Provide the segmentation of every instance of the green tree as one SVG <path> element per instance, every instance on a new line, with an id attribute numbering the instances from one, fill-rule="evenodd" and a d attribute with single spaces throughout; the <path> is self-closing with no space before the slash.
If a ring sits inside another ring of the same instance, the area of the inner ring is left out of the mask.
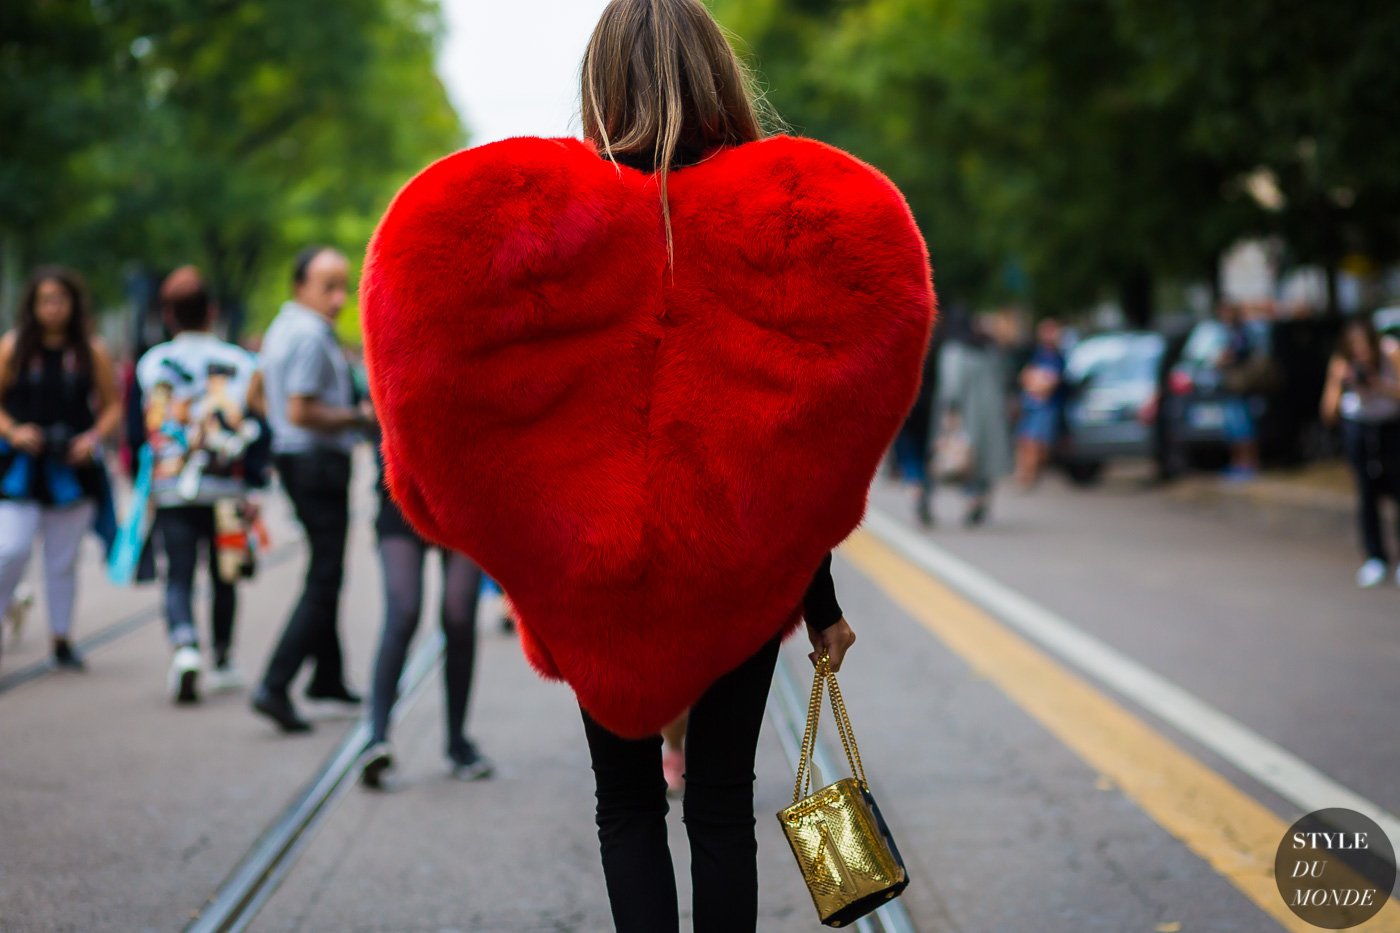
<path id="1" fill-rule="evenodd" d="M 1386 263 L 1400 257 L 1400 90 L 1400 6 L 1385 0 L 1338 0 L 1326 4 L 1245 0 L 1224 4 L 1201 4 L 1185 0 L 1113 0 L 1128 37 L 1154 77 L 1161 95 L 1191 103 L 1185 141 L 1191 148 L 1268 178 L 1280 195 L 1276 206 L 1256 220 L 1257 231 L 1281 234 L 1297 261 L 1320 264 L 1328 270 L 1331 302 L 1335 308 L 1337 268 L 1345 254 L 1357 252 Z"/>
<path id="2" fill-rule="evenodd" d="M 1150 316 L 1153 283 L 1162 274 L 1201 275 L 1240 228 L 1248 206 L 1221 195 L 1233 169 L 1221 159 L 1192 152 L 1180 144 L 1186 108 L 1158 97 L 1140 79 L 1137 53 L 1119 35 L 1107 0 L 1049 3 L 1038 0 L 867 0 L 860 2 L 770 4 L 747 20 L 734 8 L 735 28 L 750 30 L 778 108 L 806 129 L 851 149 L 886 169 L 907 193 L 933 248 L 943 295 L 983 301 L 1015 295 L 1027 287 L 1039 308 L 1072 311 L 1115 291 L 1131 314 L 1141 321 Z"/>
<path id="3" fill-rule="evenodd" d="M 0 132 L 0 270 L 0 307 L 12 303 L 23 268 L 34 256 L 30 247 L 55 218 L 75 205 L 75 184 L 71 156 L 110 134 L 118 124 L 115 87 L 119 83 L 104 79 L 103 70 L 120 71 L 113 63 L 111 42 L 90 4 L 17 2 L 0 4 Z"/>
<path id="4" fill-rule="evenodd" d="M 205 269 L 233 331 L 240 329 L 249 295 L 281 293 L 291 251 L 308 242 L 327 242 L 358 254 L 387 201 L 411 171 L 465 143 L 465 134 L 434 71 L 435 44 L 442 25 L 435 0 L 302 0 L 292 8 L 269 2 L 201 2 L 197 0 L 110 0 L 92 7 L 100 12 L 98 28 L 109 56 L 90 72 L 112 86 L 106 98 L 118 120 L 112 131 L 68 157 L 75 196 L 66 209 L 25 237 L 29 253 L 66 257 L 110 278 L 131 261 L 156 269 L 194 260 Z M 254 318 L 264 318 L 271 309 L 260 304 Z"/>
<path id="5" fill-rule="evenodd" d="M 1363 251 L 1378 259 L 1394 258 L 1400 238 L 1400 177 L 1393 169 L 1400 152 L 1400 66 L 1400 7 L 1377 0 L 1345 0 L 1330 4 L 1249 0 L 1228 4 L 1158 0 L 716 0 L 716 10 L 757 52 L 775 104 L 798 128 L 846 147 L 886 169 L 906 191 L 930 240 L 943 294 L 990 300 L 1008 291 L 1003 268 L 1023 272 L 1038 308 L 1066 312 L 1115 293 L 1132 318 L 1148 320 L 1156 281 L 1212 278 L 1221 251 L 1240 236 L 1280 232 L 1298 258 L 1334 267 L 1346 252 Z M 1249 194 L 1262 178 L 1274 180 L 1283 196 L 1272 206 Z"/>

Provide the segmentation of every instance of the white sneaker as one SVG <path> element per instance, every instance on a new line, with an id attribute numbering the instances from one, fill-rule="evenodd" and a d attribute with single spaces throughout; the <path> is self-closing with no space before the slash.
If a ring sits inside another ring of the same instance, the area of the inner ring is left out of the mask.
<path id="1" fill-rule="evenodd" d="M 213 692 L 225 692 L 239 689 L 245 686 L 245 680 L 241 671 L 233 661 L 228 660 L 222 666 L 216 665 L 212 667 L 207 676 L 207 682 L 209 689 Z"/>
<path id="2" fill-rule="evenodd" d="M 1372 588 L 1382 583 L 1388 574 L 1388 568 L 1385 562 L 1375 558 L 1370 558 L 1358 570 L 1356 576 L 1357 585 L 1362 588 Z"/>
<path id="3" fill-rule="evenodd" d="M 7 610 L 5 618 L 10 623 L 12 630 L 12 641 L 18 643 L 24 624 L 35 601 L 33 589 L 27 582 L 21 582 L 17 587 Z"/>
<path id="4" fill-rule="evenodd" d="M 198 702 L 198 681 L 201 665 L 200 655 L 197 649 L 191 646 L 182 646 L 175 651 L 168 676 L 168 689 L 173 701 L 182 704 Z"/>

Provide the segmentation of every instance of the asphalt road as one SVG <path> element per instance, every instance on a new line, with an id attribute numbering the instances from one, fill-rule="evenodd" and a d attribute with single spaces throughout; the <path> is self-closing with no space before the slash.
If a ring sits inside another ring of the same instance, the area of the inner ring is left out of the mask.
<path id="1" fill-rule="evenodd" d="M 834 570 L 841 602 L 860 637 L 840 678 L 868 772 L 914 879 L 903 900 L 919 931 L 1039 933 L 1311 930 L 1284 909 L 1268 871 L 1287 824 L 1339 788 L 1384 816 L 1400 812 L 1400 749 L 1392 723 L 1400 701 L 1400 587 L 1357 592 L 1350 540 L 1243 527 L 1127 481 L 1082 493 L 1052 481 L 1032 494 L 1002 493 L 985 528 L 962 529 L 956 494 L 939 495 L 940 526 L 927 534 L 910 524 L 909 491 L 878 480 L 866 527 L 842 547 Z M 283 738 L 247 711 L 245 692 L 211 697 L 197 708 L 174 708 L 163 695 L 168 652 L 157 620 L 93 649 L 88 674 L 43 674 L 0 695 L 0 930 L 180 930 L 356 725 L 346 716 L 323 712 L 311 737 Z M 564 688 L 536 680 L 511 639 L 485 618 L 470 730 L 500 768 L 495 779 L 468 785 L 449 779 L 441 751 L 441 682 L 430 675 L 394 730 L 402 766 L 390 793 L 347 787 L 334 796 L 250 925 L 253 930 L 596 931 L 610 928 L 591 817 L 591 776 L 576 707 Z M 792 772 L 769 722 L 757 765 L 763 931 L 819 929 L 773 815 L 788 800 Z M 362 481 L 360 516 L 352 542 L 343 627 L 352 677 L 365 686 L 378 624 L 379 580 Z M 250 677 L 258 671 L 297 592 L 300 554 L 245 588 L 239 654 Z M 94 550 L 85 569 L 79 636 L 155 605 L 156 589 L 114 590 L 99 578 Z M 0 679 L 43 656 L 40 616 L 0 661 Z M 810 673 L 800 644 L 790 643 L 783 661 L 801 682 Z M 673 847 L 686 901 L 683 826 L 673 820 Z M 1400 930 L 1394 904 L 1360 930 Z M 284 509 L 273 517 L 280 540 L 295 539 Z"/>

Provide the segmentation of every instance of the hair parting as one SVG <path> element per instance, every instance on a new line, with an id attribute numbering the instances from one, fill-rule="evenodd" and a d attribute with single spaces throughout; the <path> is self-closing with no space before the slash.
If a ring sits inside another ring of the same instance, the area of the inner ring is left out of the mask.
<path id="1" fill-rule="evenodd" d="M 658 180 L 669 264 L 674 258 L 668 191 L 669 172 L 675 167 L 700 161 L 715 148 L 753 141 L 765 136 L 764 123 L 781 126 L 725 32 L 699 0 L 612 0 L 604 11 L 588 43 L 582 64 L 580 106 L 584 136 L 616 164 L 619 155 L 648 161 Z"/>

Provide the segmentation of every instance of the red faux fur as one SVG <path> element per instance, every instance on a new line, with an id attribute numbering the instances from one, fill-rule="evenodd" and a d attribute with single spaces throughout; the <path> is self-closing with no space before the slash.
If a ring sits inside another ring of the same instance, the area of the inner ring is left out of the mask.
<path id="1" fill-rule="evenodd" d="M 426 537 L 473 556 L 502 586 L 517 608 L 524 651 L 542 676 L 565 679 L 596 720 L 622 736 L 652 735 L 776 633 L 797 627 L 802 597 L 816 567 L 863 519 L 871 478 L 914 399 L 935 310 L 927 250 L 899 191 L 878 171 L 827 144 L 788 136 L 732 147 L 668 176 L 675 261 L 670 270 L 656 177 L 605 161 L 583 140 L 517 138 L 457 153 L 428 167 L 399 193 L 369 244 L 361 295 L 367 356 L 391 489 L 406 515 Z"/>

